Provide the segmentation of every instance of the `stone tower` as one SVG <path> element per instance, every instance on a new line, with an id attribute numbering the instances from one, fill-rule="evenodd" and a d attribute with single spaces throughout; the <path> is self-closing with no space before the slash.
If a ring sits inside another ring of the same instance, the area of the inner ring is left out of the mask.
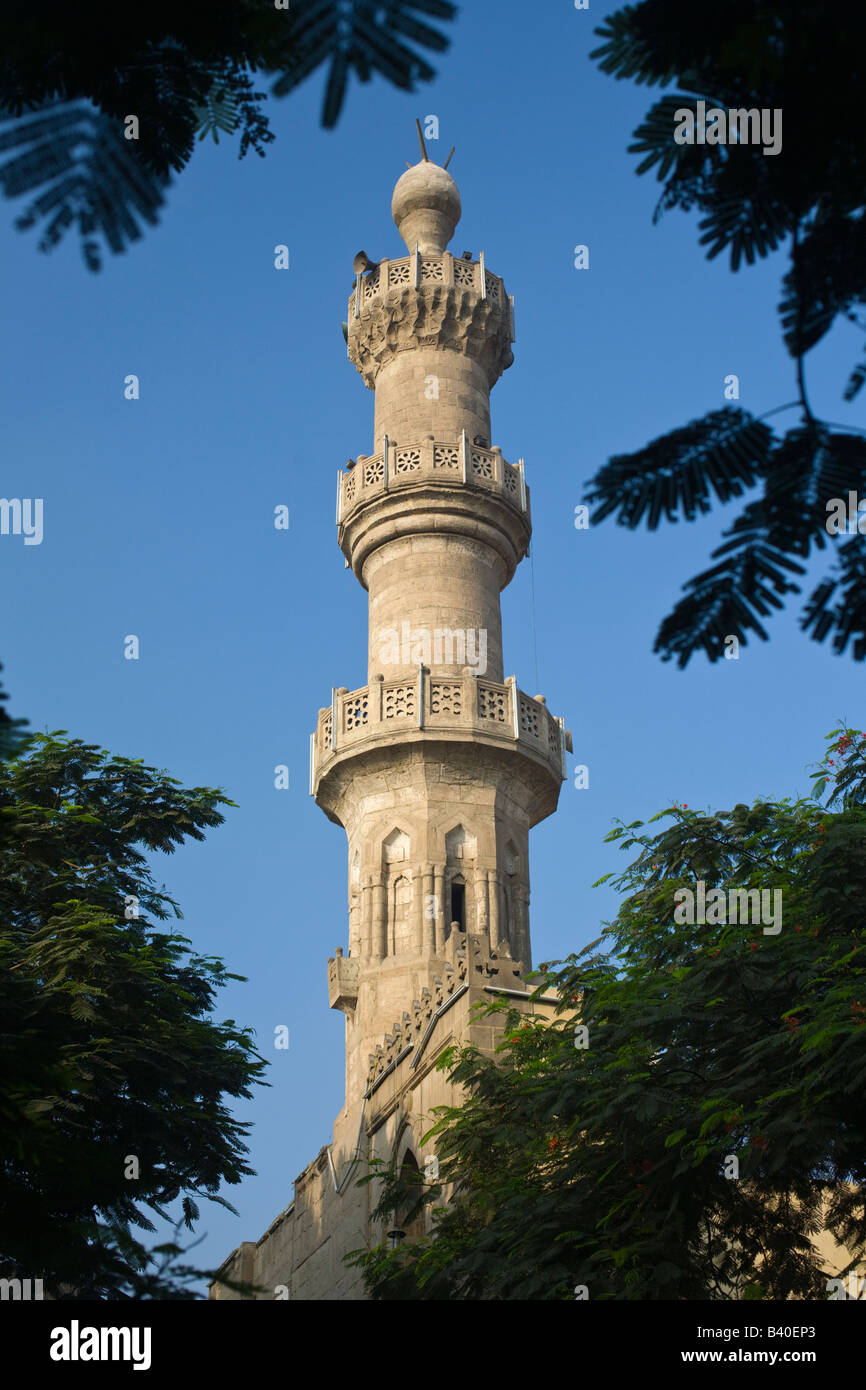
<path id="1" fill-rule="evenodd" d="M 446 249 L 461 215 L 460 194 L 448 171 L 426 160 L 405 171 L 395 186 L 391 211 L 409 254 L 358 272 L 348 316 L 348 355 L 376 399 L 372 450 L 338 478 L 338 543 L 369 598 L 368 681 L 359 690 L 337 689 L 319 718 L 311 749 L 311 789 L 319 806 L 347 832 L 349 869 L 349 956 L 336 958 L 337 999 L 347 1018 L 347 1095 L 358 1094 L 376 1046 L 402 1010 L 440 975 L 450 934 L 460 929 L 530 965 L 528 833 L 555 809 L 564 772 L 564 731 L 540 697 L 529 698 L 503 670 L 500 594 L 527 551 L 531 533 L 529 494 L 521 462 L 513 466 L 490 441 L 490 390 L 513 359 L 513 302 L 483 259 L 456 258 Z"/>
<path id="2" fill-rule="evenodd" d="M 396 182 L 391 211 L 408 253 L 374 264 L 360 252 L 348 312 L 348 355 L 375 397 L 372 450 L 337 476 L 337 519 L 339 546 L 369 598 L 369 652 L 366 684 L 334 689 L 310 739 L 310 793 L 348 836 L 348 955 L 340 947 L 328 964 L 329 1003 L 346 1018 L 346 1098 L 329 1144 L 296 1180 L 294 1200 L 258 1242 L 245 1242 L 222 1269 L 264 1287 L 258 1297 L 363 1298 L 359 1277 L 342 1264 L 342 1254 L 381 1238 L 371 1219 L 372 1188 L 354 1185 L 371 1155 L 422 1166 L 420 1143 L 433 1106 L 457 1099 L 434 1063 L 443 1047 L 456 1040 L 493 1048 L 496 1028 L 474 1021 L 472 1004 L 500 993 L 527 1013 L 546 1010 L 530 1000 L 522 977 L 531 966 L 528 830 L 556 809 L 570 739 L 541 696 L 530 697 L 504 672 L 500 596 L 530 544 L 530 500 L 521 460 L 514 466 L 491 441 L 490 390 L 513 360 L 514 308 L 502 280 L 468 253 L 458 259 L 446 249 L 462 212 L 459 191 L 449 172 L 424 158 Z M 231 1296 L 215 1283 L 213 1297 Z"/>

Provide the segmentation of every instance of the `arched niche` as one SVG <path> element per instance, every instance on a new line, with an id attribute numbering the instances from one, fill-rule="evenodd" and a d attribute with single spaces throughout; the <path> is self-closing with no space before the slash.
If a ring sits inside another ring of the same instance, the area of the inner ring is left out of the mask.
<path id="1" fill-rule="evenodd" d="M 521 856 L 513 840 L 509 839 L 504 848 L 502 863 L 504 872 L 502 881 L 503 889 L 503 907 L 504 921 L 502 925 L 501 935 L 507 939 L 518 954 L 522 953 L 524 947 L 521 910 L 522 876 Z"/>
<path id="2" fill-rule="evenodd" d="M 424 1209 L 419 1202 L 424 1183 L 422 1171 L 413 1148 L 413 1132 L 407 1123 L 402 1129 L 395 1148 L 395 1166 L 401 1178 L 401 1202 L 394 1214 L 396 1228 L 404 1231 L 406 1239 L 417 1239 L 425 1234 L 426 1226 Z"/>
<path id="3" fill-rule="evenodd" d="M 383 841 L 382 848 L 382 856 L 383 864 L 388 865 L 408 861 L 410 849 L 410 842 L 409 837 L 404 831 L 395 827 Z"/>
<path id="4" fill-rule="evenodd" d="M 401 873 L 389 883 L 389 954 L 396 956 L 408 954 L 412 951 L 413 943 L 412 899 L 412 883 L 406 874 Z"/>
<path id="5" fill-rule="evenodd" d="M 446 891 L 448 898 L 448 908 L 447 931 L 450 936 L 452 924 L 456 922 L 460 930 L 465 932 L 468 928 L 468 902 L 466 881 L 463 873 L 457 872 L 449 875 L 446 885 Z"/>
<path id="6" fill-rule="evenodd" d="M 446 932 L 450 935 L 452 922 L 457 922 L 462 932 L 470 929 L 470 917 L 474 923 L 472 900 L 473 888 L 475 881 L 475 862 L 477 851 L 477 839 L 461 823 L 446 833 L 445 840 L 446 857 L 445 876 L 445 888 Z"/>
<path id="7" fill-rule="evenodd" d="M 450 830 L 445 836 L 446 862 L 450 865 L 462 864 L 466 860 L 474 860 L 477 852 L 477 841 L 475 836 L 468 832 L 463 825 L 459 824 Z"/>

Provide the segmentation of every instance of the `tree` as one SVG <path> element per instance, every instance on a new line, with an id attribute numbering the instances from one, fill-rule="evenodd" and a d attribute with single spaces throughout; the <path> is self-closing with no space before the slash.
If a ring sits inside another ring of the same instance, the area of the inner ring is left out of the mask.
<path id="1" fill-rule="evenodd" d="M 198 137 L 240 130 L 240 158 L 253 148 L 261 157 L 273 137 L 250 74 L 267 74 L 278 97 L 290 93 L 324 62 L 330 64 L 321 119 L 326 129 L 336 126 L 351 72 L 366 84 L 376 71 L 401 90 L 413 91 L 417 80 L 430 81 L 436 73 L 416 49 L 445 50 L 449 40 L 419 16 L 451 20 L 457 11 L 448 0 L 293 0 L 293 4 L 267 5 L 258 0 L 232 0 L 218 6 L 198 0 L 96 10 L 12 0 L 0 15 L 0 117 L 12 118 L 0 132 L 0 153 L 13 152 L 0 166 L 0 190 L 8 197 L 36 195 L 16 224 L 21 230 L 44 224 L 39 248 L 48 251 L 75 225 L 89 269 L 101 268 L 103 242 L 116 254 L 141 237 L 141 223 L 156 224 L 172 174 L 186 167 Z"/>
<path id="2" fill-rule="evenodd" d="M 714 496 L 722 504 L 760 485 L 763 494 L 746 505 L 711 556 L 719 562 L 684 584 L 685 595 L 661 624 L 653 650 L 682 667 L 702 648 L 711 662 L 724 657 L 726 636 L 768 638 L 761 620 L 783 607 L 785 595 L 801 592 L 791 576 L 805 574 L 803 562 L 834 539 L 836 575 L 817 586 L 806 605 L 800 627 L 819 643 L 831 635 L 833 651 L 866 659 L 866 517 L 848 516 L 848 493 L 866 494 L 866 440 L 862 431 L 820 420 L 813 412 L 806 388 L 805 358 L 839 320 L 866 329 L 862 311 L 866 303 L 866 145 L 861 134 L 860 97 L 866 75 L 866 16 L 858 10 L 844 26 L 827 25 L 825 7 L 800 0 L 736 0 L 711 14 L 682 0 L 645 0 L 617 11 L 596 31 L 605 41 L 591 55 L 608 75 L 649 85 L 677 83 L 678 92 L 661 97 L 636 130 L 630 151 L 643 155 L 638 174 L 655 169 L 663 188 L 654 219 L 670 208 L 701 211 L 700 239 L 710 259 L 729 249 L 733 272 L 788 243 L 790 260 L 779 308 L 783 339 L 796 367 L 797 400 L 774 407 L 758 419 L 737 406 L 716 410 L 654 440 L 640 451 L 611 457 L 590 482 L 586 501 L 596 505 L 593 524 L 611 515 L 631 529 L 708 515 Z M 747 115 L 774 114 L 782 148 L 773 154 Z M 801 419 L 780 438 L 763 421 L 793 408 Z M 861 357 L 843 393 L 854 400 L 866 379 L 866 357 Z M 684 113 L 699 115 L 698 101 L 705 102 L 706 128 L 686 127 Z M 737 139 L 727 113 L 736 113 Z"/>
<path id="3" fill-rule="evenodd" d="M 21 747 L 26 737 L 24 730 L 27 721 L 19 718 L 11 718 L 6 709 L 6 702 L 9 696 L 2 688 L 2 683 L 0 683 L 0 760 L 12 757 L 17 750 Z"/>
<path id="4" fill-rule="evenodd" d="M 249 1097 L 265 1068 L 247 1028 L 211 1017 L 216 991 L 233 978 L 220 959 L 192 953 L 188 939 L 150 924 L 182 915 L 177 904 L 154 880 L 146 855 L 167 852 L 224 821 L 219 806 L 234 804 L 212 787 L 185 789 L 165 773 L 58 733 L 34 735 L 0 765 L 0 1008 L 4 1068 L 0 1091 L 0 1268 L 5 1277 L 40 1278 L 53 1296 L 130 1297 L 178 1296 L 191 1271 L 175 1262 L 184 1253 L 173 1240 L 148 1253 L 135 1231 L 155 1231 L 152 1214 L 171 1220 L 167 1207 L 179 1199 L 184 1224 L 192 1230 L 203 1198 L 233 1209 L 217 1190 L 252 1172 L 245 1160 L 247 1126 L 231 1117 L 224 1097 Z"/>
<path id="5" fill-rule="evenodd" d="M 615 884 L 628 892 L 615 921 L 585 951 L 541 969 L 539 988 L 559 991 L 558 1017 L 548 1024 L 496 1005 L 508 1025 L 496 1060 L 470 1047 L 449 1050 L 439 1064 L 468 1089 L 465 1103 L 444 1109 L 423 1142 L 436 1139 L 439 1183 L 416 1182 L 415 1202 L 433 1209 L 433 1234 L 399 1247 L 354 1253 L 373 1297 L 425 1299 L 697 1299 L 827 1297 L 827 1274 L 809 1238 L 824 1225 L 848 1250 L 853 1268 L 866 1254 L 866 934 L 861 907 L 866 881 L 866 734 L 837 730 L 815 779 L 817 792 L 838 772 L 834 812 L 811 800 L 760 801 L 715 814 L 674 805 L 644 823 L 617 824 L 607 838 L 638 854 Z M 750 915 L 732 911 L 731 890 L 765 890 L 777 923 Z M 377 1214 L 407 1206 L 406 1175 L 386 1173 Z M 706 884 L 707 911 L 688 914 L 686 894 Z"/>

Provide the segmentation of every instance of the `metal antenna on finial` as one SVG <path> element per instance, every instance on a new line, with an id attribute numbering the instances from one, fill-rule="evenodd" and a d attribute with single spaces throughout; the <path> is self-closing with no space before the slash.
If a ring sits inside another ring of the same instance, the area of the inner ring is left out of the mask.
<path id="1" fill-rule="evenodd" d="M 456 147 L 452 146 L 443 166 L 446 171 L 453 155 Z"/>
<path id="2" fill-rule="evenodd" d="M 420 145 L 422 154 L 422 160 L 425 162 L 429 162 L 429 158 L 427 153 L 421 126 L 420 119 L 416 117 L 416 126 Z"/>

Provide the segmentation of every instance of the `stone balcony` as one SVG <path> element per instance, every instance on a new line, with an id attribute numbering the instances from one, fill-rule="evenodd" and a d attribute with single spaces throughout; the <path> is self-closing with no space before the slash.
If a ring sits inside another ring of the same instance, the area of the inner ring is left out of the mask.
<path id="1" fill-rule="evenodd" d="M 513 364 L 514 318 L 513 296 L 507 295 L 502 280 L 485 269 L 483 254 L 477 262 L 457 259 L 447 251 L 441 254 L 414 254 L 395 260 L 384 259 L 368 273 L 359 273 L 348 304 L 347 353 L 368 386 L 374 389 L 379 368 L 406 350 L 421 347 L 451 348 L 483 363 L 490 388 L 506 368 Z"/>
<path id="2" fill-rule="evenodd" d="M 502 498 L 530 524 L 529 497 L 522 460 L 513 465 L 504 459 L 500 447 L 486 448 L 469 443 L 465 431 L 461 439 L 442 441 L 432 438 L 399 446 L 385 438 L 380 452 L 369 456 L 359 455 L 353 470 L 338 472 L 337 523 L 342 526 L 357 508 L 379 496 L 421 483 L 445 486 L 474 488 Z"/>
<path id="3" fill-rule="evenodd" d="M 514 676 L 502 684 L 474 676 L 439 678 L 423 667 L 410 680 L 377 681 L 351 692 L 343 688 L 333 690 L 331 706 L 320 710 L 315 733 L 310 736 L 310 795 L 315 795 L 320 779 L 343 754 L 397 738 L 408 743 L 416 732 L 419 737 L 451 735 L 460 738 L 515 746 L 542 764 L 559 783 L 566 778 L 565 751 L 571 751 L 571 737 L 562 720 L 550 714 L 542 698 L 535 699 L 518 690 Z"/>
<path id="4" fill-rule="evenodd" d="M 503 280 L 486 269 L 483 254 L 478 261 L 459 259 L 447 251 L 440 255 L 415 253 L 398 259 L 383 259 L 370 273 L 357 275 L 355 288 L 349 298 L 349 314 L 359 318 L 365 307 L 393 290 L 422 287 L 427 285 L 449 287 L 471 291 L 508 317 L 510 336 L 513 342 L 513 297 L 506 294 Z"/>
<path id="5" fill-rule="evenodd" d="M 335 957 L 328 959 L 328 982 L 330 1007 L 341 1011 L 348 1015 L 353 1012 L 357 1004 L 359 976 L 359 963 L 357 958 L 343 957 L 342 948 L 337 947 Z"/>

